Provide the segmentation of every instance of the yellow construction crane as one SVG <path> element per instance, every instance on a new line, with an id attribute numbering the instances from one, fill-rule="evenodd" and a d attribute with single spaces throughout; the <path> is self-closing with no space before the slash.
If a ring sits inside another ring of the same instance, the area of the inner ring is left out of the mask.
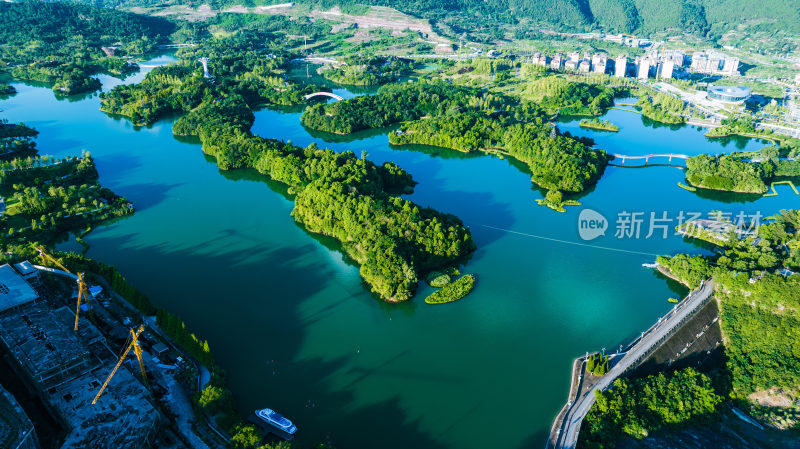
<path id="1" fill-rule="evenodd" d="M 133 329 L 131 329 L 132 339 L 136 340 L 134 344 L 134 351 L 138 361 L 143 381 L 146 386 L 148 383 L 144 362 L 142 355 L 142 350 L 138 339 L 134 333 Z"/>
<path id="2" fill-rule="evenodd" d="M 75 315 L 74 331 L 78 331 L 80 307 L 83 299 L 85 297 L 88 305 L 88 299 L 89 297 L 86 285 L 83 278 L 84 273 L 77 273 L 78 292 L 78 296 Z M 39 246 L 34 248 L 37 250 L 44 261 L 52 263 L 62 270 L 73 275 L 73 273 L 63 265 L 56 259 L 45 252 L 43 247 Z"/>
<path id="3" fill-rule="evenodd" d="M 135 331 L 131 328 L 131 334 L 132 336 L 124 351 L 120 357 L 117 363 L 101 387 L 99 391 L 92 401 L 92 405 L 96 403 L 103 392 L 108 385 L 110 381 L 126 358 L 132 348 L 136 348 L 135 351 L 139 361 L 143 376 L 145 375 L 144 366 L 141 356 L 141 349 L 138 345 L 138 338 L 145 328 L 144 323 Z"/>

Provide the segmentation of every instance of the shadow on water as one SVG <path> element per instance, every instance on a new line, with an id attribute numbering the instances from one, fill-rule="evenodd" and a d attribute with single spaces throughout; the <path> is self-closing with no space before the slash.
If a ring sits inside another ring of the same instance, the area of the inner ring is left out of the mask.
<path id="1" fill-rule="evenodd" d="M 720 144 L 724 149 L 731 145 L 740 150 L 744 150 L 749 142 L 752 141 L 762 144 L 766 146 L 772 145 L 772 142 L 762 139 L 737 135 L 729 135 L 731 136 L 713 137 L 706 137 L 706 140 L 715 144 Z"/>
<path id="2" fill-rule="evenodd" d="M 744 204 L 754 202 L 762 198 L 763 194 L 755 194 L 731 192 L 708 189 L 698 188 L 694 193 L 700 198 L 728 204 L 735 203 Z"/>
<path id="3" fill-rule="evenodd" d="M 327 143 L 348 143 L 355 142 L 378 136 L 385 135 L 400 126 L 396 125 L 389 127 L 368 129 L 357 131 L 347 134 L 339 134 L 316 130 L 307 127 L 303 124 L 301 124 L 302 128 L 313 138 L 320 139 Z"/>
<path id="4" fill-rule="evenodd" d="M 215 239 L 178 250 L 166 245 L 135 245 L 135 234 L 107 237 L 100 233 L 92 237 L 92 248 L 124 248 L 124 260 L 117 263 L 111 255 L 100 255 L 91 249 L 89 255 L 122 266 L 121 270 L 148 295 L 171 298 L 168 304 L 161 304 L 184 319 L 190 329 L 210 341 L 217 361 L 228 370 L 228 379 L 237 390 L 249 393 L 236 395 L 236 405 L 241 413 L 248 414 L 258 407 L 271 406 L 290 416 L 304 432 L 298 437 L 299 443 L 312 444 L 329 440 L 342 447 L 364 447 L 364 428 L 369 435 L 382 435 L 381 448 L 405 449 L 409 447 L 444 448 L 419 428 L 420 422 L 409 421 L 398 397 L 354 408 L 356 390 L 370 377 L 408 378 L 423 377 L 425 382 L 452 384 L 456 379 L 394 368 L 394 363 L 406 356 L 410 351 L 388 352 L 383 361 L 365 368 L 351 363 L 359 356 L 355 350 L 352 355 L 331 359 L 297 359 L 305 341 L 308 324 L 341 313 L 340 306 L 351 300 L 362 300 L 345 291 L 326 306 L 304 315 L 299 306 L 334 282 L 324 263 L 310 263 L 304 256 L 312 245 L 297 247 L 270 247 L 252 238 L 248 247 L 209 252 L 209 246 L 243 238 L 236 229 L 222 231 Z M 342 370 L 349 380 L 346 385 L 333 388 L 328 382 L 329 375 Z M 156 266 L 148 267 L 148 260 L 159 259 L 158 267 L 173 266 L 170 273 L 159 272 Z M 217 267 L 236 267 L 226 271 L 224 280 L 215 278 Z M 214 309 L 214 320 L 209 320 L 205 314 Z M 386 305 L 395 310 L 404 306 Z"/>
<path id="5" fill-rule="evenodd" d="M 167 198 L 167 193 L 171 190 L 184 185 L 181 183 L 171 184 L 143 183 L 141 184 L 127 185 L 120 189 L 120 192 L 124 192 L 124 196 L 135 205 L 136 210 L 140 212 L 148 209 L 159 204 Z"/>
<path id="6" fill-rule="evenodd" d="M 643 115 L 640 115 L 642 123 L 645 127 L 655 129 L 662 128 L 666 128 L 673 131 L 677 131 L 686 126 L 685 124 L 670 124 L 656 121 L 648 118 Z"/>

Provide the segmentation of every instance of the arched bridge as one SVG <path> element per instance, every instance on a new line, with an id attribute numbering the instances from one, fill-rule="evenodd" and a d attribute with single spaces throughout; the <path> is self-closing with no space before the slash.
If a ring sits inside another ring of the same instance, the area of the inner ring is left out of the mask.
<path id="1" fill-rule="evenodd" d="M 678 159 L 687 160 L 690 156 L 682 154 L 675 154 L 672 153 L 668 154 L 651 154 L 645 155 L 633 156 L 618 154 L 613 154 L 614 159 L 621 159 L 621 166 L 624 166 L 626 160 L 636 160 L 645 159 L 645 165 L 648 165 L 651 158 L 657 158 L 661 159 L 666 158 L 668 159 L 668 165 L 672 165 L 673 158 Z"/>
<path id="2" fill-rule="evenodd" d="M 337 100 L 343 100 L 344 98 L 338 95 L 334 94 L 330 92 L 316 92 L 303 96 L 307 100 L 311 98 L 321 96 L 325 96 L 336 99 Z"/>

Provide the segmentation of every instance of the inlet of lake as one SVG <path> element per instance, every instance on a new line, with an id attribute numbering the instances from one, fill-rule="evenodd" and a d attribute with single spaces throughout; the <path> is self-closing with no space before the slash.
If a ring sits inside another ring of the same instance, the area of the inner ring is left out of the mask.
<path id="1" fill-rule="evenodd" d="M 423 282 L 414 300 L 390 305 L 369 294 L 355 265 L 347 260 L 334 241 L 305 232 L 290 215 L 294 204 L 285 189 L 251 170 L 220 171 L 196 141 L 175 138 L 170 130 L 175 117 L 141 128 L 100 111 L 98 94 L 60 99 L 50 89 L 14 82 L 17 94 L 0 101 L 1 117 L 37 128 L 39 153 L 60 157 L 90 151 L 96 162 L 102 184 L 135 203 L 136 214 L 96 228 L 84 239 L 92 246 L 86 255 L 115 266 L 156 304 L 180 316 L 197 335 L 208 340 L 218 363 L 224 368 L 238 408 L 244 413 L 268 406 L 296 422 L 299 442 L 309 445 L 329 440 L 341 448 L 427 449 L 542 448 L 552 420 L 566 399 L 571 360 L 591 350 L 613 351 L 645 329 L 672 306 L 666 299 L 684 295 L 686 290 L 641 266 L 661 254 L 707 251 L 673 233 L 679 213 L 723 211 L 768 216 L 788 208 L 800 208 L 800 198 L 784 185 L 774 197 L 688 191 L 678 187 L 685 173 L 676 167 L 607 168 L 596 186 L 578 199 L 583 203 L 560 214 L 534 202 L 544 194 L 532 184 L 526 167 L 509 159 L 422 147 L 391 147 L 385 130 L 338 136 L 310 132 L 300 124 L 301 110 L 258 110 L 252 132 L 264 137 L 366 154 L 375 162 L 393 161 L 408 170 L 419 184 L 406 199 L 460 217 L 472 232 L 478 249 L 460 271 L 477 275 L 475 292 L 455 303 L 432 306 L 422 300 L 433 290 Z M 656 125 L 633 112 L 611 109 L 604 117 L 621 128 L 618 133 L 580 129 L 577 119 L 558 122 L 560 130 L 594 138 L 598 147 L 619 154 L 678 153 L 691 155 L 760 149 L 765 143 L 743 139 L 708 140 L 697 127 Z M 605 216 L 607 233 L 590 241 L 579 238 L 578 216 L 585 207 Z M 639 235 L 616 237 L 619 221 L 631 213 L 642 223 Z M 123 81 L 100 75 L 105 91 Z M 650 237 L 651 214 L 671 221 L 656 221 Z M 171 57 L 159 57 L 151 65 L 172 61 Z M 145 71 L 123 82 L 141 81 Z M 335 92 L 348 96 L 353 92 L 338 87 Z"/>

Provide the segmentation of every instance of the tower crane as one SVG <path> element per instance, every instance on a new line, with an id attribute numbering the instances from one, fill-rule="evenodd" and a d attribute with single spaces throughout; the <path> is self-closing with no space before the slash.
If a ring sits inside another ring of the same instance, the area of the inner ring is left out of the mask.
<path id="1" fill-rule="evenodd" d="M 133 329 L 131 329 L 132 339 L 136 340 L 134 344 L 134 351 L 138 361 L 143 381 L 146 386 L 148 383 L 144 362 L 142 355 L 142 350 L 138 339 L 134 333 Z"/>
<path id="2" fill-rule="evenodd" d="M 138 344 L 138 338 L 145 328 L 144 323 L 135 331 L 131 328 L 131 336 L 130 340 L 115 366 L 92 401 L 93 406 L 95 404 L 108 385 L 110 381 L 126 358 L 132 348 L 135 348 L 135 352 L 138 358 L 143 377 L 146 376 L 144 369 L 144 364 L 141 355 L 141 349 Z"/>
<path id="3" fill-rule="evenodd" d="M 77 273 L 78 295 L 75 316 L 74 331 L 78 331 L 80 307 L 84 296 L 88 305 L 89 296 L 86 285 L 83 278 L 84 273 Z M 55 265 L 62 270 L 68 273 L 74 274 L 56 259 L 45 252 L 43 247 L 38 246 L 34 248 L 39 252 L 41 257 L 45 262 L 49 262 Z"/>

